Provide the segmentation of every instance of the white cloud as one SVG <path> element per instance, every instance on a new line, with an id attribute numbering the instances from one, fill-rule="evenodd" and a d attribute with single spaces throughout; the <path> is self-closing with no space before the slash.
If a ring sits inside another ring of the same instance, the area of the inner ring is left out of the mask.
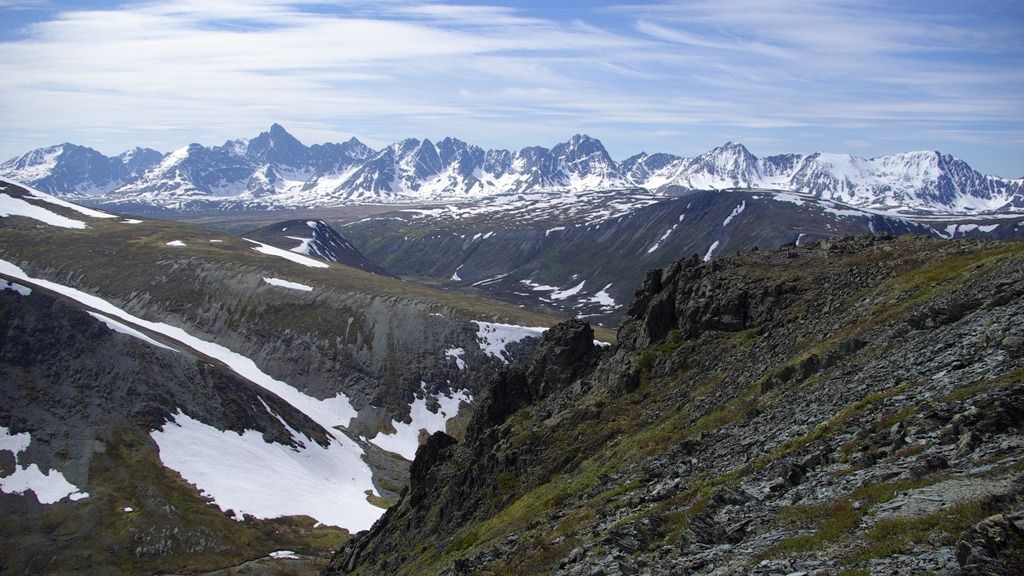
<path id="1" fill-rule="evenodd" d="M 1022 49 L 1011 22 L 975 21 L 928 6 L 920 8 L 847 1 L 694 1 L 622 6 L 567 18 L 563 12 L 429 2 L 159 0 L 105 10 L 61 9 L 0 45 L 0 73 L 6 80 L 0 115 L 0 155 L 10 156 L 32 147 L 70 139 L 113 153 L 136 143 L 170 149 L 189 141 L 213 143 L 251 134 L 277 120 L 310 142 L 357 136 L 377 146 L 407 136 L 458 136 L 487 147 L 552 142 L 574 132 L 591 131 L 625 154 L 649 132 L 687 131 L 671 152 L 690 153 L 741 134 L 763 139 L 795 139 L 793 149 L 806 145 L 792 129 L 814 129 L 819 139 L 874 141 L 922 127 L 968 132 L 981 121 L 1021 128 Z M 939 144 L 907 142 L 914 149 Z"/>

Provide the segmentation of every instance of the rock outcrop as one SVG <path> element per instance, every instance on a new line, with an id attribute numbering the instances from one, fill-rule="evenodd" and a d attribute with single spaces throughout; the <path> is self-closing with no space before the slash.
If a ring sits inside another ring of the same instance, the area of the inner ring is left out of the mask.
<path id="1" fill-rule="evenodd" d="M 841 572 L 1003 574 L 1018 569 L 1023 457 L 1024 364 L 1018 340 L 1024 336 L 1024 246 L 973 241 L 946 243 L 917 238 L 851 238 L 771 251 L 754 251 L 707 264 L 692 258 L 650 273 L 620 327 L 618 343 L 609 350 L 587 350 L 577 323 L 553 329 L 531 359 L 497 376 L 461 444 L 446 445 L 395 508 L 336 555 L 327 573 L 456 574 L 552 573 L 568 576 L 599 574 L 829 574 Z"/>

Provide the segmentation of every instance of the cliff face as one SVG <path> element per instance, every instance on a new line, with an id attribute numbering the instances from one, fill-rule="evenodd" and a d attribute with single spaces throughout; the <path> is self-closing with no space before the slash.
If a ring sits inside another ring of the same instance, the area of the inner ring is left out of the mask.
<path id="1" fill-rule="evenodd" d="M 939 572 L 1010 573 L 1021 568 L 1024 452 L 1024 246 L 902 238 L 837 240 L 775 251 L 756 251 L 705 263 L 692 258 L 650 273 L 622 322 L 615 348 L 594 349 L 585 324 L 571 321 L 549 332 L 531 359 L 500 374 L 480 402 L 461 444 L 438 433 L 417 453 L 410 489 L 380 521 L 337 553 L 327 573 L 449 574 L 836 573 L 844 570 L 883 573 Z"/>

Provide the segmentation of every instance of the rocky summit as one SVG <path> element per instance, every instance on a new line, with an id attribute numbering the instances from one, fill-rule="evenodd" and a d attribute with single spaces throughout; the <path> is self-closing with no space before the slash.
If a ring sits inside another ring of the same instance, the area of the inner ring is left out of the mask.
<path id="1" fill-rule="evenodd" d="M 1024 563 L 1024 244 L 881 237 L 831 240 L 774 250 L 756 250 L 703 263 L 697 256 L 649 273 L 620 324 L 616 345 L 596 347 L 588 324 L 572 320 L 548 331 L 532 355 L 505 368 L 479 400 L 461 442 L 438 431 L 415 453 L 410 487 L 370 530 L 360 533 L 334 555 L 327 574 L 555 574 L 559 576 L 657 574 L 1020 574 Z"/>

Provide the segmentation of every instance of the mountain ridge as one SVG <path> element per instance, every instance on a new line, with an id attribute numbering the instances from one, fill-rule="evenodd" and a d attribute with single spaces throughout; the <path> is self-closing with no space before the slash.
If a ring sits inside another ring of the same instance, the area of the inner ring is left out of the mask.
<path id="1" fill-rule="evenodd" d="M 33 150 L 0 165 L 0 176 L 23 182 L 44 191 L 112 207 L 133 206 L 181 210 L 228 210 L 333 206 L 368 202 L 405 203 L 478 201 L 506 196 L 572 191 L 638 189 L 667 195 L 682 190 L 773 189 L 800 193 L 857 206 L 904 212 L 971 214 L 1024 211 L 1024 180 L 980 174 L 964 161 L 937 151 L 916 151 L 869 158 L 822 152 L 755 157 L 743 144 L 730 142 L 691 158 L 663 153 L 642 153 L 615 162 L 599 140 L 581 133 L 549 148 L 534 145 L 517 150 L 485 149 L 449 136 L 437 142 L 408 138 L 374 151 L 354 137 L 344 143 L 305 145 L 276 123 L 252 139 L 230 140 L 219 146 L 188 145 L 158 157 L 157 151 L 138 149 L 112 158 L 80 145 L 66 144 Z"/>

